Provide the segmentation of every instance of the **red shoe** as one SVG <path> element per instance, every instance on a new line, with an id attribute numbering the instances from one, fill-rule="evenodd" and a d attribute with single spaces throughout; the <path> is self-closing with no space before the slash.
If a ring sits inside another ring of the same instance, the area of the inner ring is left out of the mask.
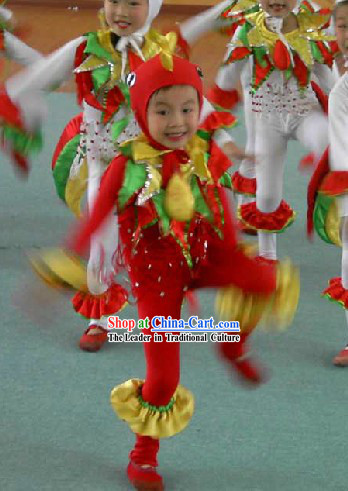
<path id="1" fill-rule="evenodd" d="M 248 355 L 246 355 L 231 361 L 234 368 L 242 381 L 247 382 L 251 385 L 257 386 L 267 382 L 269 378 L 264 368 L 262 368 L 255 363 Z"/>
<path id="2" fill-rule="evenodd" d="M 241 340 L 239 343 L 225 342 L 218 345 L 219 351 L 222 356 L 233 368 L 242 382 L 247 382 L 251 385 L 256 386 L 266 382 L 269 378 L 263 368 L 258 366 L 251 358 L 245 343 L 247 336 L 242 334 L 240 334 Z"/>
<path id="3" fill-rule="evenodd" d="M 91 325 L 84 333 L 80 339 L 79 345 L 80 349 L 86 351 L 91 352 L 95 352 L 99 351 L 108 338 L 107 331 L 101 327 L 97 325 Z M 90 330 L 96 328 L 102 329 L 102 332 L 97 334 L 89 334 Z"/>
<path id="4" fill-rule="evenodd" d="M 160 474 L 157 474 L 156 467 L 150 466 L 141 466 L 134 463 L 130 461 L 127 468 L 127 475 L 129 480 L 134 487 L 138 491 L 164 491 L 164 487 L 163 480 Z"/>
<path id="5" fill-rule="evenodd" d="M 337 366 L 348 366 L 348 345 L 336 355 L 333 360 L 333 364 Z"/>

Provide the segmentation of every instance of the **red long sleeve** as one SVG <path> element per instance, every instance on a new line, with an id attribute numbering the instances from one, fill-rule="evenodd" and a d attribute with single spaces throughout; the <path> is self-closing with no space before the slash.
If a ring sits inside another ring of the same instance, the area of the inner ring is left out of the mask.
<path id="1" fill-rule="evenodd" d="M 67 239 L 67 247 L 74 252 L 80 255 L 85 251 L 89 243 L 91 236 L 98 230 L 112 210 L 117 200 L 119 191 L 122 185 L 127 162 L 127 158 L 123 156 L 119 156 L 113 160 L 107 169 L 102 179 L 99 192 L 93 208 L 90 213 L 80 224 L 77 230 Z"/>

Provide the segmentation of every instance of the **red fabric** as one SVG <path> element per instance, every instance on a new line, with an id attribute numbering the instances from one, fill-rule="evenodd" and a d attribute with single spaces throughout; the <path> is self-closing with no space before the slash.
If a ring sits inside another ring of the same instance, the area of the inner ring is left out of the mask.
<path id="1" fill-rule="evenodd" d="M 164 68 L 159 54 L 141 65 L 135 72 L 135 84 L 130 89 L 131 103 L 133 111 L 142 130 L 149 139 L 152 145 L 158 148 L 164 148 L 153 140 L 148 130 L 147 117 L 147 108 L 151 97 L 154 93 L 162 88 L 177 85 L 188 85 L 196 89 L 200 102 L 201 107 L 203 103 L 203 88 L 202 81 L 198 73 L 198 67 L 186 60 L 173 55 L 173 70 L 171 71 Z"/>
<path id="2" fill-rule="evenodd" d="M 52 169 L 54 169 L 58 158 L 65 145 L 78 134 L 80 133 L 83 117 L 83 113 L 81 113 L 71 119 L 64 129 L 55 149 L 52 160 Z"/>
<path id="3" fill-rule="evenodd" d="M 326 115 L 328 114 L 328 97 L 314 81 L 311 81 L 311 85 L 323 110 Z"/>
<path id="4" fill-rule="evenodd" d="M 0 88 L 0 120 L 8 125 L 17 127 L 19 129 L 24 129 L 23 123 L 22 121 L 20 112 L 18 108 L 12 101 L 9 97 L 4 87 Z"/>
<path id="5" fill-rule="evenodd" d="M 240 100 L 240 97 L 238 91 L 234 89 L 230 90 L 224 90 L 220 88 L 216 84 L 208 91 L 207 98 L 211 103 L 218 106 L 229 110 L 233 109 Z"/>
<path id="6" fill-rule="evenodd" d="M 235 191 L 242 194 L 255 195 L 256 195 L 256 178 L 247 178 L 243 176 L 237 171 L 233 174 L 232 179 L 232 184 Z"/>
<path id="7" fill-rule="evenodd" d="M 274 63 L 276 67 L 277 68 L 282 71 L 286 70 L 290 67 L 291 63 L 291 59 L 288 50 L 284 44 L 280 39 L 278 39 L 275 44 L 273 59 L 274 57 Z"/>
<path id="8" fill-rule="evenodd" d="M 3 51 L 4 51 L 5 48 L 4 43 L 4 31 L 0 31 L 0 50 Z"/>
<path id="9" fill-rule="evenodd" d="M 212 139 L 210 147 L 210 156 L 208 164 L 208 168 L 211 173 L 213 179 L 216 184 L 223 174 L 225 172 L 234 164 L 224 153 L 216 143 Z"/>
<path id="10" fill-rule="evenodd" d="M 99 319 L 103 316 L 114 315 L 122 309 L 127 301 L 128 297 L 128 293 L 124 288 L 117 284 L 114 284 L 109 287 L 107 291 L 100 295 L 94 295 L 90 293 L 77 292 L 71 301 L 76 312 L 89 319 Z"/>
<path id="11" fill-rule="evenodd" d="M 132 485 L 134 489 L 138 490 L 149 491 L 164 491 L 164 486 L 163 481 L 161 475 L 157 471 L 155 467 L 146 467 L 136 464 L 132 461 L 130 461 L 127 468 L 127 474 L 128 478 Z"/>
<path id="12" fill-rule="evenodd" d="M 316 160 L 315 161 L 315 156 L 313 153 L 309 153 L 301 159 L 299 164 L 298 169 L 301 171 L 305 171 L 310 170 L 310 171 L 314 168 Z"/>
<path id="13" fill-rule="evenodd" d="M 339 303 L 344 306 L 345 309 L 348 309 L 348 290 L 344 289 L 342 285 L 342 279 L 339 277 L 335 277 L 337 278 L 333 278 L 329 281 L 329 285 L 322 293 L 322 294 Z"/>
<path id="14" fill-rule="evenodd" d="M 157 455 L 159 448 L 159 440 L 152 438 L 148 436 L 143 436 L 136 434 L 136 441 L 135 445 L 133 449 L 130 453 L 129 457 L 132 462 L 138 465 L 149 465 L 153 467 L 158 467 Z"/>
<path id="15" fill-rule="evenodd" d="M 333 60 L 333 54 L 330 52 L 322 41 L 317 41 L 317 45 L 323 57 L 325 64 L 326 64 L 330 67 L 332 66 Z"/>
<path id="16" fill-rule="evenodd" d="M 263 66 L 258 63 L 255 64 L 254 75 L 254 81 L 253 85 L 257 88 L 260 86 L 263 81 L 265 81 L 270 74 L 274 68 L 268 57 L 269 56 L 265 56 L 263 61 L 266 61 L 266 66 Z"/>
<path id="17" fill-rule="evenodd" d="M 283 199 L 275 212 L 267 213 L 262 212 L 256 208 L 256 202 L 246 203 L 240 207 L 241 217 L 243 221 L 249 226 L 259 230 L 274 231 L 281 231 L 288 224 L 289 220 L 293 217 L 294 213 L 290 206 L 289 206 Z"/>
<path id="18" fill-rule="evenodd" d="M 344 194 L 348 192 L 348 171 L 330 171 L 324 178 L 320 187 L 320 192 L 330 196 L 336 196 Z"/>
<path id="19" fill-rule="evenodd" d="M 224 127 L 231 127 L 236 124 L 237 120 L 235 116 L 228 112 L 214 111 L 208 115 L 200 126 L 200 129 L 210 132 L 212 132 Z"/>
<path id="20" fill-rule="evenodd" d="M 231 63 L 242 59 L 250 55 L 251 54 L 251 50 L 249 48 L 245 47 L 237 47 L 235 48 L 234 48 L 228 59 L 228 62 Z"/>
<path id="21" fill-rule="evenodd" d="M 260 368 L 255 365 L 248 355 L 248 351 L 246 343 L 249 334 L 240 334 L 240 342 L 230 342 L 218 343 L 218 348 L 220 356 L 232 366 L 243 379 L 253 384 L 258 384 L 265 380 L 264 375 Z"/>
<path id="22" fill-rule="evenodd" d="M 294 75 L 297 79 L 301 87 L 306 87 L 308 82 L 308 69 L 301 59 L 297 53 L 295 53 L 294 56 L 294 64 L 293 71 Z"/>
<path id="23" fill-rule="evenodd" d="M 319 162 L 312 176 L 308 186 L 307 195 L 307 234 L 310 238 L 313 234 L 314 225 L 313 222 L 313 217 L 315 202 L 317 195 L 318 191 L 325 176 L 329 171 L 329 148 L 327 148 L 324 153 Z"/>

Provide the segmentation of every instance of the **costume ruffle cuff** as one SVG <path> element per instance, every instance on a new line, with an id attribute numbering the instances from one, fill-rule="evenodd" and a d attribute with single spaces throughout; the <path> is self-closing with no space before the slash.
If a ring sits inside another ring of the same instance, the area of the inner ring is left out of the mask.
<path id="1" fill-rule="evenodd" d="M 232 183 L 233 189 L 236 193 L 241 194 L 248 196 L 255 196 L 256 194 L 256 178 L 249 178 L 245 177 L 242 175 L 237 171 L 233 174 L 232 179 Z"/>
<path id="2" fill-rule="evenodd" d="M 27 157 L 31 154 L 39 151 L 42 147 L 42 138 L 40 132 L 30 133 L 26 130 L 20 113 L 20 109 L 15 105 L 9 97 L 4 89 L 0 93 L 0 111 L 1 137 L 3 146 L 9 149 L 12 158 L 16 166 L 24 173 L 28 173 L 28 166 Z"/>
<path id="3" fill-rule="evenodd" d="M 158 439 L 172 436 L 184 430 L 190 421 L 194 411 L 194 399 L 192 393 L 181 385 L 178 386 L 170 402 L 165 406 L 154 406 L 148 403 L 142 398 L 141 391 L 144 381 L 137 379 L 131 379 L 114 388 L 111 393 L 111 404 L 117 415 L 128 424 L 134 433 Z"/>
<path id="4" fill-rule="evenodd" d="M 240 97 L 238 92 L 236 89 L 228 90 L 224 90 L 219 87 L 215 84 L 209 91 L 207 95 L 207 99 L 215 106 L 219 109 L 226 110 L 232 110 L 240 101 Z"/>
<path id="5" fill-rule="evenodd" d="M 236 125 L 237 121 L 236 117 L 232 115 L 232 114 L 228 112 L 218 111 L 213 111 L 205 118 L 203 122 L 200 126 L 198 132 L 199 136 L 205 139 L 210 138 L 212 134 L 216 131 L 220 129 L 227 129 L 231 128 Z M 207 135 L 207 137 L 204 136 Z"/>
<path id="6" fill-rule="evenodd" d="M 321 184 L 319 192 L 326 195 L 331 196 L 339 196 L 348 193 L 348 171 L 331 171 L 326 175 Z"/>
<path id="7" fill-rule="evenodd" d="M 99 295 L 94 295 L 88 292 L 78 291 L 72 299 L 73 306 L 76 312 L 89 319 L 99 319 L 105 316 L 113 315 L 120 311 L 127 305 L 128 293 L 120 284 L 113 284 L 103 293 Z"/>
<path id="8" fill-rule="evenodd" d="M 300 293 L 300 279 L 298 270 L 292 264 L 289 260 L 277 263 L 276 267 L 277 273 L 276 288 L 273 294 L 265 296 L 246 293 L 242 290 L 232 286 L 221 289 L 217 295 L 216 306 L 217 313 L 222 320 L 231 321 L 238 321 L 241 333 L 248 333 L 259 323 L 268 328 L 272 327 L 281 330 L 290 325 L 296 312 Z"/>
<path id="9" fill-rule="evenodd" d="M 46 283 L 50 286 L 59 289 L 72 289 L 87 292 L 87 279 L 86 266 L 77 255 L 76 255 L 63 249 L 48 249 L 43 252 L 30 254 L 29 259 L 32 267 L 36 274 Z"/>
<path id="10" fill-rule="evenodd" d="M 329 285 L 322 293 L 322 295 L 332 302 L 335 302 L 345 309 L 348 309 L 348 290 L 342 286 L 342 281 L 341 277 L 336 277 L 329 280 Z"/>
<path id="11" fill-rule="evenodd" d="M 278 208 L 274 212 L 268 213 L 264 213 L 257 209 L 255 200 L 254 202 L 244 204 L 239 207 L 237 213 L 239 219 L 247 226 L 252 229 L 273 233 L 281 233 L 292 224 L 296 216 L 296 214 L 292 208 L 283 200 L 282 200 Z"/>

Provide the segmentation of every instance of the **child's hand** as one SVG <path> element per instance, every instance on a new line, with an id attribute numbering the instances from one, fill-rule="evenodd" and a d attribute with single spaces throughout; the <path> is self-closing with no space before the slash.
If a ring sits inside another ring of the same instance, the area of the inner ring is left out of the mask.
<path id="1" fill-rule="evenodd" d="M 239 160 L 248 159 L 250 162 L 255 163 L 255 156 L 250 154 L 246 154 L 244 150 L 240 148 L 232 142 L 227 142 L 229 143 L 225 143 L 223 147 L 223 151 L 230 160 Z"/>

